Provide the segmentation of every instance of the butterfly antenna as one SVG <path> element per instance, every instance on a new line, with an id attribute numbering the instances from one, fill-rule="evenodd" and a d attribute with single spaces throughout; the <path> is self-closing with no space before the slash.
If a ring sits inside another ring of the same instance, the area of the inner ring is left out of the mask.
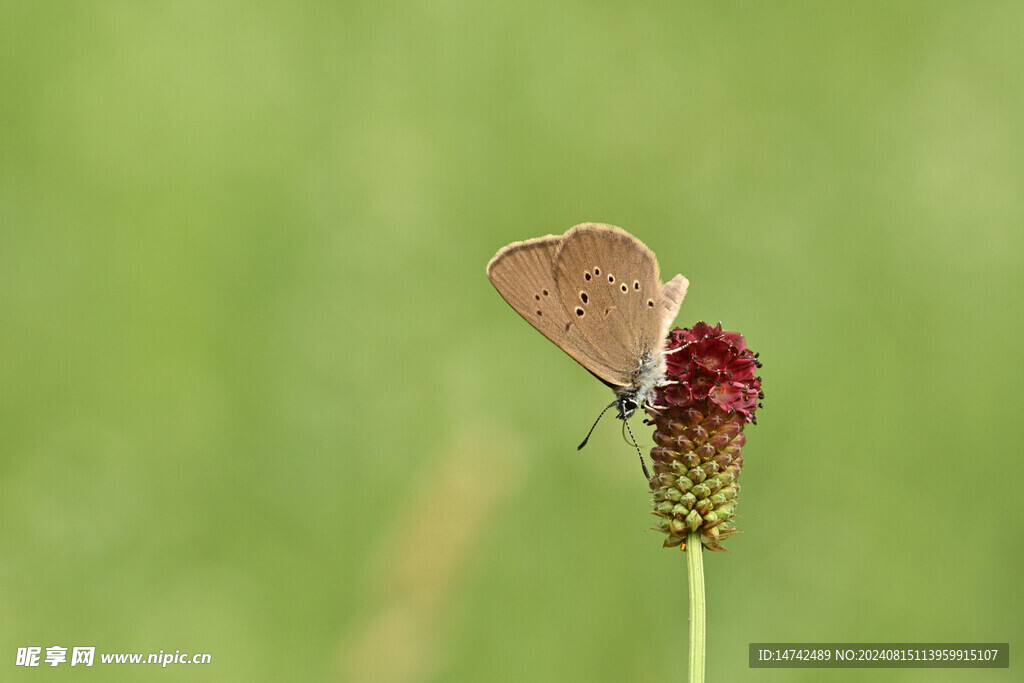
<path id="1" fill-rule="evenodd" d="M 631 441 L 637 451 L 641 464 L 642 469 L 646 480 L 649 482 L 651 478 L 650 476 L 643 457 L 642 452 L 634 437 L 627 421 L 623 419 L 623 424 L 625 429 L 628 433 Z"/>
<path id="2" fill-rule="evenodd" d="M 585 438 L 578 447 L 577 451 L 578 450 L 582 449 L 587 443 L 592 433 L 599 421 L 607 411 L 610 408 L 617 405 L 617 400 L 610 404 L 600 413 L 598 417 L 593 424 Z"/>

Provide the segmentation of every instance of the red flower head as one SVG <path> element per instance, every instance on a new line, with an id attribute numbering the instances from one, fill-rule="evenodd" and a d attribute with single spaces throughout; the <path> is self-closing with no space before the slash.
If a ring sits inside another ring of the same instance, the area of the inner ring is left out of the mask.
<path id="1" fill-rule="evenodd" d="M 754 374 L 760 365 L 756 356 L 747 349 L 744 337 L 738 333 L 721 331 L 721 323 L 714 327 L 700 321 L 691 329 L 677 328 L 671 332 L 667 350 L 668 379 L 679 383 L 665 387 L 661 393 L 663 401 L 675 405 L 687 405 L 694 402 L 709 401 L 723 410 L 741 414 L 745 420 L 757 424 L 754 415 L 760 397 L 761 379 Z"/>

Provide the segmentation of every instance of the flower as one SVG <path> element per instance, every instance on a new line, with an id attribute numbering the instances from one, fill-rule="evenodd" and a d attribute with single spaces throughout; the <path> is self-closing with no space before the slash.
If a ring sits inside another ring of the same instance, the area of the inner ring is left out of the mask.
<path id="1" fill-rule="evenodd" d="M 690 329 L 675 329 L 670 333 L 666 353 L 667 368 L 666 381 L 656 390 L 654 402 L 646 408 L 655 427 L 654 440 L 657 445 L 651 452 L 655 473 L 650 482 L 653 495 L 653 514 L 659 517 L 658 529 L 666 534 L 665 547 L 685 546 L 687 533 L 700 531 L 702 545 L 710 550 L 724 550 L 719 542 L 737 532 L 733 522 L 739 488 L 738 478 L 744 461 L 739 451 L 745 442 L 744 428 L 747 423 L 756 423 L 755 414 L 762 398 L 761 378 L 754 374 L 760 366 L 757 356 L 748 349 L 743 335 L 701 322 Z"/>

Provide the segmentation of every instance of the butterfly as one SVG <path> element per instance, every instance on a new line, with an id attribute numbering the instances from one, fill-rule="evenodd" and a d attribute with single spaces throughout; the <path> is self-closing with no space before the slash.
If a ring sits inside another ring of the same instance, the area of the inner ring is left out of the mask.
<path id="1" fill-rule="evenodd" d="M 688 280 L 680 274 L 662 285 L 656 256 L 639 240 L 617 226 L 583 222 L 559 236 L 551 235 L 508 244 L 488 262 L 487 275 L 504 300 L 534 327 L 615 392 L 615 399 L 608 407 L 616 407 L 619 419 L 625 420 L 653 399 L 654 388 L 665 379 L 666 365 L 664 356 L 667 334 L 688 288 Z"/>

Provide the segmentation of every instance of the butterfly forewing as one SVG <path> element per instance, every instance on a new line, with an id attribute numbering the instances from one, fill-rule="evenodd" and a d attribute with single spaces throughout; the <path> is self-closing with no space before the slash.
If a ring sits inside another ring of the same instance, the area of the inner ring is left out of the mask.
<path id="1" fill-rule="evenodd" d="M 660 309 L 663 321 L 661 338 L 667 338 L 669 329 L 678 313 L 682 301 L 687 291 L 689 282 L 680 274 L 661 286 Z"/>
<path id="2" fill-rule="evenodd" d="M 661 304 L 662 288 L 658 278 L 658 267 L 654 255 L 638 240 L 619 228 L 597 224 L 583 224 L 572 229 L 566 234 L 555 258 L 555 280 L 561 299 L 569 303 L 569 316 L 578 330 L 588 355 L 586 366 L 592 363 L 607 373 L 606 381 L 617 386 L 628 386 L 644 352 L 650 354 L 661 348 L 664 308 Z"/>

